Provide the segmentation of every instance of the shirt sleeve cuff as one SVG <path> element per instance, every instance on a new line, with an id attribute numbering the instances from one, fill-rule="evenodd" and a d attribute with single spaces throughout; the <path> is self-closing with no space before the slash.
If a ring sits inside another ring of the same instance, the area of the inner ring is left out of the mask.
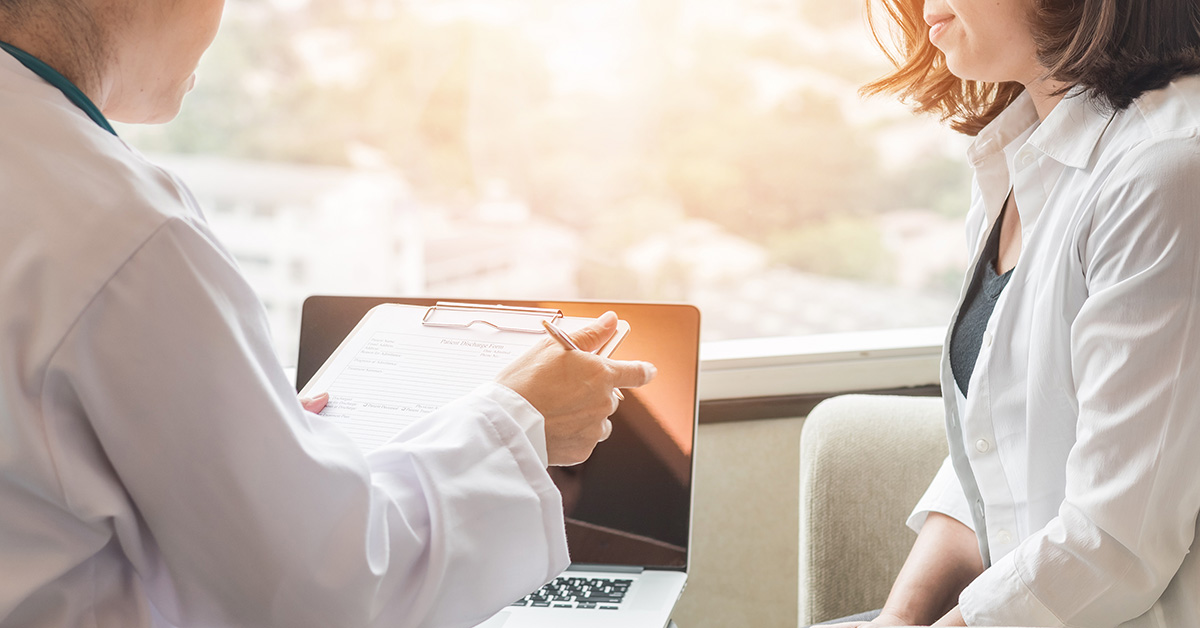
<path id="1" fill-rule="evenodd" d="M 958 606 L 967 626 L 1060 626 L 1064 623 L 1040 601 L 1022 578 L 1015 563 L 1014 556 L 1010 553 L 986 570 L 961 593 Z"/>
<path id="2" fill-rule="evenodd" d="M 549 466 L 544 417 L 525 398 L 509 388 L 498 383 L 489 382 L 476 389 L 476 393 L 495 402 L 511 416 L 528 438 L 539 458 L 543 466 Z"/>
<path id="3" fill-rule="evenodd" d="M 906 521 L 907 526 L 915 532 L 920 532 L 930 512 L 936 512 L 952 517 L 974 531 L 974 525 L 967 502 L 951 462 L 948 456 L 942 466 Z"/>

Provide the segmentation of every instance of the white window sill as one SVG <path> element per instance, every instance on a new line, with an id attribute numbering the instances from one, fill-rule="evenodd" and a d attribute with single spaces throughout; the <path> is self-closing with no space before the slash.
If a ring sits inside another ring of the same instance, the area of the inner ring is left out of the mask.
<path id="1" fill-rule="evenodd" d="M 699 395 L 702 401 L 862 391 L 933 385 L 938 384 L 941 352 L 946 330 L 941 327 L 922 328 L 707 342 L 701 348 Z"/>

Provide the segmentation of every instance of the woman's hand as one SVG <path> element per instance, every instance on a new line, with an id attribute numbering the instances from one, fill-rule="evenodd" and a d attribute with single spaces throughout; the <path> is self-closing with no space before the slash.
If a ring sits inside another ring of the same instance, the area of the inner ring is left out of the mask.
<path id="1" fill-rule="evenodd" d="M 830 624 L 825 628 L 869 628 L 879 626 L 906 626 L 919 625 L 912 622 L 896 616 L 884 613 L 875 619 L 870 621 L 860 622 L 861 621 L 844 622 L 836 624 Z"/>
<path id="2" fill-rule="evenodd" d="M 956 606 L 932 626 L 965 626 L 967 625 L 961 614 L 959 607 Z"/>
<path id="3" fill-rule="evenodd" d="M 882 614 L 874 620 L 865 622 L 853 621 L 827 625 L 826 628 L 869 628 L 879 626 L 912 626 L 921 624 L 888 614 Z M 957 606 L 948 613 L 931 626 L 966 626 Z"/>

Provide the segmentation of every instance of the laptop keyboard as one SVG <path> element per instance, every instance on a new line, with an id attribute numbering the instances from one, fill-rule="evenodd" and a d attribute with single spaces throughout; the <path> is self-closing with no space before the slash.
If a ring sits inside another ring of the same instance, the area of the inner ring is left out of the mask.
<path id="1" fill-rule="evenodd" d="M 561 576 L 514 603 L 511 606 L 594 609 L 603 610 L 617 610 L 633 580 L 627 579 L 588 578 Z"/>

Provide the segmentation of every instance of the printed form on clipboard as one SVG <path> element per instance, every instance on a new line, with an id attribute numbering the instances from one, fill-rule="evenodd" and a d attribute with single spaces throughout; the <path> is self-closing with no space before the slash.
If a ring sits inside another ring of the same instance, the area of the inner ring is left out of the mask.
<path id="1" fill-rule="evenodd" d="M 433 306 L 383 304 L 370 309 L 299 394 L 302 398 L 328 391 L 331 399 L 320 415 L 337 423 L 365 453 L 387 443 L 406 426 L 492 379 L 505 367 L 548 335 L 540 322 L 549 320 L 569 334 L 593 322 L 593 318 L 567 316 L 555 309 L 490 306 L 440 302 Z M 615 335 L 595 353 L 608 357 L 631 328 L 627 322 L 620 319 Z"/>

